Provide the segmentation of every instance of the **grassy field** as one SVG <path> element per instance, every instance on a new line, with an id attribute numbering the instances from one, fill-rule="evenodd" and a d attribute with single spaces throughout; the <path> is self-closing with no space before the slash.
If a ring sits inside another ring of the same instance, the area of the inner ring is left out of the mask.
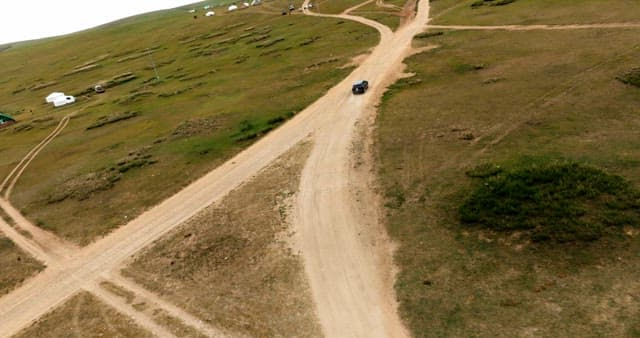
<path id="1" fill-rule="evenodd" d="M 15 246 L 15 244 L 9 239 L 0 234 L 0 296 L 10 292 L 21 284 L 27 279 L 42 270 L 44 266 L 24 252 Z"/>
<path id="2" fill-rule="evenodd" d="M 280 16 L 279 9 L 286 1 L 273 1 L 257 7 L 233 13 L 216 10 L 223 15 L 207 18 L 199 15 L 196 19 L 184 9 L 169 10 L 135 17 L 69 36 L 20 44 L 0 53 L 2 86 L 8 90 L 0 93 L 0 111 L 13 115 L 20 123 L 0 131 L 0 178 L 4 175 L 67 114 L 74 114 L 70 124 L 33 162 L 18 183 L 12 201 L 35 223 L 77 243 L 85 244 L 126 222 L 213 168 L 289 118 L 315 100 L 347 74 L 352 69 L 344 66 L 355 56 L 365 52 L 377 42 L 378 34 L 371 28 L 341 20 L 306 17 L 302 15 Z M 56 109 L 44 103 L 44 97 L 54 90 L 77 95 L 77 104 Z M 89 89 L 98 82 L 108 87 L 104 94 L 94 94 Z"/>
<path id="3" fill-rule="evenodd" d="M 416 40 L 417 45 L 438 44 L 441 48 L 409 58 L 407 71 L 417 74 L 395 84 L 384 97 L 379 116 L 376 138 L 380 182 L 386 194 L 386 223 L 391 236 L 400 244 L 395 258 L 400 269 L 396 285 L 401 314 L 416 337 L 461 336 L 492 337 L 536 336 L 555 337 L 639 336 L 640 246 L 636 224 L 627 224 L 620 233 L 593 242 L 535 243 L 523 237 L 521 232 L 494 232 L 461 222 L 459 208 L 483 182 L 468 176 L 468 172 L 480 165 L 489 164 L 510 170 L 539 161 L 573 161 L 624 177 L 636 188 L 640 187 L 640 90 L 616 79 L 639 66 L 640 48 L 637 29 L 550 32 L 447 32 L 442 35 Z M 626 10 L 632 13 L 635 5 L 631 4 Z"/>
<path id="4" fill-rule="evenodd" d="M 219 204 L 212 206 L 193 218 L 176 231 L 169 234 L 136 258 L 123 273 L 148 289 L 161 294 L 169 300 L 205 321 L 229 331 L 256 337 L 312 337 L 321 335 L 300 258 L 292 252 L 287 243 L 290 235 L 287 220 L 293 196 L 298 187 L 299 176 L 310 148 L 308 143 L 291 150 L 252 181 L 234 191 Z"/>
<path id="5" fill-rule="evenodd" d="M 478 0 L 434 0 L 432 4 L 432 17 L 436 17 L 431 23 L 438 24 L 489 25 L 518 24 L 573 24 L 621 22 L 638 22 L 640 19 L 637 14 L 640 10 L 640 2 L 632 0 L 618 0 L 614 1 L 600 0 L 520 0 L 501 6 L 487 6 L 471 7 Z"/>
<path id="6" fill-rule="evenodd" d="M 53 311 L 41 318 L 31 326 L 14 336 L 15 338 L 44 337 L 154 337 L 150 333 L 140 328 L 131 320 L 120 314 L 115 310 L 104 304 L 87 292 L 81 292 Z"/>
<path id="7" fill-rule="evenodd" d="M 316 2 L 312 1 L 313 9 L 318 12 L 328 14 L 339 14 L 350 8 L 359 4 L 363 2 L 362 0 L 321 0 Z"/>

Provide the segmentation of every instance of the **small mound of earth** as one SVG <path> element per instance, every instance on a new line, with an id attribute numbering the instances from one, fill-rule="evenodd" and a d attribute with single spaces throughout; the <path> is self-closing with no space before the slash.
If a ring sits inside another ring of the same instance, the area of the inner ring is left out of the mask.
<path id="1" fill-rule="evenodd" d="M 197 135 L 210 133 L 218 129 L 223 125 L 223 120 L 218 116 L 210 117 L 199 119 L 187 120 L 179 124 L 173 132 L 171 136 L 174 138 L 188 137 Z"/>

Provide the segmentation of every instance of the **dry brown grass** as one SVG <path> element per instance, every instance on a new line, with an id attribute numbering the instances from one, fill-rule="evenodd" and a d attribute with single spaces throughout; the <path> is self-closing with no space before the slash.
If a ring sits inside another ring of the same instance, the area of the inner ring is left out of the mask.
<path id="1" fill-rule="evenodd" d="M 111 293 L 123 299 L 126 303 L 130 305 L 137 311 L 150 318 L 158 324 L 167 328 L 172 333 L 179 337 L 185 337 L 204 338 L 206 335 L 191 327 L 179 319 L 174 317 L 166 311 L 154 306 L 153 303 L 149 303 L 147 299 L 138 295 L 133 292 L 111 282 L 107 281 L 100 282 L 101 287 Z"/>
<path id="2" fill-rule="evenodd" d="M 299 177 L 304 161 L 308 155 L 309 145 L 297 146 L 250 182 L 234 191 L 221 203 L 210 207 L 193 218 L 179 229 L 166 236 L 137 258 L 123 273 L 209 323 L 230 331 L 257 337 L 278 336 L 318 336 L 321 332 L 314 316 L 314 310 L 299 257 L 293 254 L 286 243 L 288 227 L 286 220 L 291 197 L 297 189 Z"/>
<path id="3" fill-rule="evenodd" d="M 132 320 L 120 314 L 112 308 L 102 303 L 88 292 L 81 292 L 53 311 L 41 318 L 30 327 L 17 334 L 15 338 L 26 338 L 37 337 L 41 338 L 52 337 L 136 337 L 154 337 L 149 333 L 136 326 Z"/>
<path id="4" fill-rule="evenodd" d="M 4 295 L 17 287 L 30 277 L 36 274 L 44 268 L 42 264 L 21 250 L 9 239 L 0 234 L 0 295 Z"/>

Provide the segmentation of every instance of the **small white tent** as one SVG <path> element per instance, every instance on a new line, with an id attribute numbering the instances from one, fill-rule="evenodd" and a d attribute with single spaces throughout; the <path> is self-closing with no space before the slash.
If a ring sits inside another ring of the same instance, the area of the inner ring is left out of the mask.
<path id="1" fill-rule="evenodd" d="M 261 0 L 252 0 L 251 5 L 251 6 L 255 6 L 261 4 Z"/>
<path id="2" fill-rule="evenodd" d="M 206 13 L 205 16 L 210 17 L 215 15 L 216 14 L 212 11 L 210 11 Z"/>
<path id="3" fill-rule="evenodd" d="M 54 106 L 57 107 L 58 107 L 73 103 L 75 102 L 75 98 L 72 96 L 68 96 L 64 95 L 56 98 L 53 102 Z"/>
<path id="4" fill-rule="evenodd" d="M 229 12 L 234 11 L 238 9 L 238 6 L 234 4 L 235 5 L 230 5 L 228 8 L 228 10 Z"/>
<path id="5" fill-rule="evenodd" d="M 58 92 L 54 92 L 50 94 L 45 99 L 47 103 L 53 103 L 55 99 L 59 97 L 64 96 L 64 93 Z"/>

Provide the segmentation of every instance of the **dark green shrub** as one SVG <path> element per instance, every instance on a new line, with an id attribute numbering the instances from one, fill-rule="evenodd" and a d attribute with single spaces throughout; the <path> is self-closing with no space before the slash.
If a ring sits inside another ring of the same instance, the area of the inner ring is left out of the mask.
<path id="1" fill-rule="evenodd" d="M 617 79 L 625 84 L 630 85 L 637 87 L 640 87 L 640 68 L 634 68 L 623 75 L 618 77 L 617 78 Z"/>
<path id="2" fill-rule="evenodd" d="M 533 241 L 571 242 L 576 241 L 593 241 L 610 232 L 614 232 L 624 226 L 636 226 L 640 224 L 640 193 L 629 185 L 622 177 L 608 174 L 598 169 L 575 163 L 545 163 L 531 165 L 511 171 L 504 171 L 488 177 L 482 173 L 494 173 L 481 169 L 474 171 L 478 177 L 485 177 L 482 183 L 459 208 L 459 215 L 462 222 L 469 225 L 474 225 L 501 232 L 524 231 L 528 233 Z"/>

